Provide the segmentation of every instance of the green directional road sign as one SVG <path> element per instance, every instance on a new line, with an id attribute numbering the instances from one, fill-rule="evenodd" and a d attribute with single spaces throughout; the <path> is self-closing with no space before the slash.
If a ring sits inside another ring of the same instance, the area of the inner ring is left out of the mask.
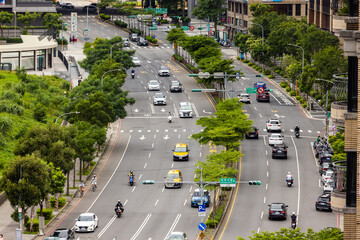
<path id="1" fill-rule="evenodd" d="M 189 27 L 187 26 L 181 26 L 181 28 L 185 31 L 189 30 Z"/>
<path id="2" fill-rule="evenodd" d="M 138 16 L 136 15 L 129 15 L 128 18 L 136 18 Z"/>
<path id="3" fill-rule="evenodd" d="M 200 27 L 196 29 L 200 30 L 204 30 L 203 29 L 202 27 Z"/>
<path id="4" fill-rule="evenodd" d="M 251 94 L 253 94 L 257 93 L 257 88 L 246 88 L 246 93 Z"/>
<path id="5" fill-rule="evenodd" d="M 157 14 L 167 14 L 167 8 L 147 8 L 144 10 L 149 11 L 154 11 L 156 15 Z"/>
<path id="6" fill-rule="evenodd" d="M 157 27 L 148 27 L 149 30 L 157 30 Z"/>
<path id="7" fill-rule="evenodd" d="M 220 178 L 220 187 L 235 187 L 236 185 L 236 178 Z"/>

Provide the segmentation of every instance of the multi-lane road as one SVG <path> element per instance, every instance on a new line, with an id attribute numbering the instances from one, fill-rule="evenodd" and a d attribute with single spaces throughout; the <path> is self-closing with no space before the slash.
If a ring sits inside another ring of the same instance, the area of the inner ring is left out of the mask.
<path id="1" fill-rule="evenodd" d="M 185 231 L 190 239 L 196 239 L 198 232 L 197 226 L 200 221 L 196 209 L 190 207 L 190 197 L 195 187 L 191 185 L 184 185 L 179 189 L 164 189 L 163 180 L 170 168 L 182 170 L 185 182 L 193 180 L 196 160 L 203 161 L 209 152 L 209 146 L 202 146 L 190 138 L 191 134 L 201 132 L 201 127 L 196 124 L 196 120 L 203 116 L 208 116 L 214 112 L 214 107 L 203 93 L 191 93 L 192 88 L 199 88 L 195 81 L 179 66 L 170 60 L 173 50 L 170 44 L 165 41 L 166 33 L 160 32 L 156 34 L 160 41 L 160 47 L 140 47 L 133 43 L 128 49 L 136 49 L 135 55 L 143 62 L 140 67 L 135 68 L 136 74 L 135 79 L 127 78 L 123 87 L 137 101 L 134 105 L 126 108 L 128 116 L 119 122 L 114 144 L 109 148 L 107 156 L 96 171 L 99 187 L 96 192 L 87 192 L 85 196 L 61 222 L 58 227 L 73 227 L 77 216 L 83 212 L 94 212 L 99 218 L 99 226 L 93 234 L 79 234 L 77 235 L 96 236 L 100 239 L 111 239 L 116 236 L 120 239 L 145 239 L 162 240 L 172 231 Z M 323 123 L 308 118 L 284 92 L 267 82 L 268 87 L 273 89 L 270 103 L 257 103 L 252 95 L 252 103 L 242 107 L 260 130 L 260 139 L 244 141 L 241 146 L 242 151 L 240 180 L 262 180 L 262 186 L 237 185 L 234 201 L 230 205 L 226 218 L 217 238 L 226 240 L 234 239 L 238 236 L 245 237 L 251 235 L 251 231 L 275 231 L 282 227 L 290 227 L 290 221 L 271 221 L 267 219 L 267 204 L 274 202 L 283 202 L 289 205 L 288 213 L 295 212 L 299 215 L 298 225 L 303 228 L 311 227 L 316 230 L 331 226 L 336 226 L 336 216 L 331 213 L 315 211 L 314 202 L 322 192 L 322 188 L 318 181 L 319 175 L 310 144 L 324 128 Z M 265 120 L 278 117 L 282 122 L 282 132 L 288 148 L 288 159 L 271 159 L 271 149 L 268 145 L 268 138 L 265 130 Z M 106 24 L 100 23 L 92 16 L 89 21 L 91 41 L 96 37 L 129 36 L 125 32 Z M 147 91 L 147 82 L 155 79 L 161 82 L 161 92 L 167 96 L 167 106 L 154 106 L 151 99 L 155 93 Z M 237 69 L 241 68 L 247 79 L 227 85 L 234 89 L 243 90 L 247 87 L 252 87 L 255 81 L 259 80 L 251 69 L 236 64 Z M 172 162 L 172 150 L 176 143 L 187 143 L 190 148 L 190 160 L 186 162 Z M 192 102 L 194 119 L 179 119 L 177 113 L 178 106 L 181 101 Z M 178 80 L 183 83 L 184 93 L 169 93 L 170 80 Z M 114 209 L 117 200 L 121 200 L 125 207 L 124 215 L 119 219 L 115 218 Z M 171 77 L 159 77 L 156 72 L 161 65 L 169 67 L 171 71 Z M 295 183 L 290 189 L 286 186 L 285 177 L 288 170 L 294 175 Z M 131 187 L 127 183 L 128 179 L 127 175 L 130 170 L 135 172 L 137 183 Z M 78 22 L 78 35 L 82 34 L 83 29 L 87 28 L 86 18 L 82 17 Z M 295 140 L 293 130 L 296 124 L 302 129 L 301 138 Z M 147 179 L 156 180 L 155 185 L 142 185 L 141 181 Z M 172 123 L 168 123 L 166 118 L 169 111 L 176 115 Z M 65 16 L 65 22 L 70 22 L 69 18 Z"/>

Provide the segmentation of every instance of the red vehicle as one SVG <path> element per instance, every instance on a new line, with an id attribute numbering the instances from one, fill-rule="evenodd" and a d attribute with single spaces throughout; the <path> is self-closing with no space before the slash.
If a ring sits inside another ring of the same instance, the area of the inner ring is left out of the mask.
<path id="1" fill-rule="evenodd" d="M 256 101 L 260 102 L 261 101 L 266 102 L 270 102 L 270 94 L 269 92 L 265 90 L 263 93 L 256 93 Z"/>

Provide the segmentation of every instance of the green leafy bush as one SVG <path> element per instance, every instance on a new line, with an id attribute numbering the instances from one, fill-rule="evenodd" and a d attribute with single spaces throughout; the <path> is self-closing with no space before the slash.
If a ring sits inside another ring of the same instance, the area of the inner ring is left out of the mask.
<path id="1" fill-rule="evenodd" d="M 305 102 L 302 104 L 303 108 L 306 108 L 307 106 L 307 102 Z"/>
<path id="2" fill-rule="evenodd" d="M 205 223 L 208 228 L 215 228 L 215 224 L 217 227 L 219 223 L 219 221 L 211 219 L 213 218 L 208 218 L 208 219 Z"/>
<path id="3" fill-rule="evenodd" d="M 265 69 L 263 73 L 265 74 L 263 75 L 270 75 L 271 73 L 272 72 L 268 69 Z"/>
<path id="4" fill-rule="evenodd" d="M 65 39 L 56 39 L 59 46 L 64 45 L 68 45 L 68 40 L 64 38 Z"/>
<path id="5" fill-rule="evenodd" d="M 347 153 L 337 153 L 333 155 L 331 160 L 333 161 L 331 162 L 341 161 L 345 161 L 347 159 L 346 154 Z"/>
<path id="6" fill-rule="evenodd" d="M 0 116 L 0 131 L 3 135 L 4 134 L 12 128 L 13 123 L 11 119 L 7 116 Z"/>
<path id="7" fill-rule="evenodd" d="M 322 99 L 322 95 L 317 95 L 316 94 L 315 99 L 318 100 Z"/>
<path id="8" fill-rule="evenodd" d="M 248 66 L 251 66 L 252 68 L 253 63 L 249 62 L 248 61 Z"/>
<path id="9" fill-rule="evenodd" d="M 182 62 L 182 58 L 183 59 L 180 55 L 176 54 L 173 54 L 173 56 L 178 62 Z"/>
<path id="10" fill-rule="evenodd" d="M 15 103 L 8 101 L 1 101 L 0 104 L 0 112 L 6 112 L 12 114 L 19 115 L 17 116 L 22 116 L 24 111 L 24 108 Z"/>
<path id="11" fill-rule="evenodd" d="M 301 96 L 296 96 L 297 97 L 295 97 L 297 101 L 298 99 L 298 102 L 301 98 Z"/>
<path id="12" fill-rule="evenodd" d="M 245 63 L 249 63 L 251 61 L 244 59 L 243 62 Z"/>
<path id="13" fill-rule="evenodd" d="M 278 69 L 274 71 L 275 73 L 279 74 L 280 72 L 280 70 Z"/>
<path id="14" fill-rule="evenodd" d="M 33 220 L 33 232 L 38 232 L 39 230 L 39 219 L 35 218 Z M 25 226 L 27 231 L 30 231 L 30 227 L 31 223 L 30 218 L 29 220 L 25 222 Z"/>
<path id="15" fill-rule="evenodd" d="M 33 113 L 33 118 L 38 121 L 44 123 L 46 123 L 46 118 L 48 109 L 43 105 L 39 103 L 35 106 Z"/>
<path id="16" fill-rule="evenodd" d="M 290 92 L 291 91 L 291 87 L 289 86 L 287 86 L 286 89 L 287 92 Z"/>
<path id="17" fill-rule="evenodd" d="M 53 209 L 43 209 L 42 212 L 45 219 L 46 220 L 51 220 L 49 219 L 53 218 L 54 215 L 51 213 L 53 213 Z M 40 209 L 37 209 L 36 211 L 38 218 L 40 215 Z"/>
<path id="18" fill-rule="evenodd" d="M 158 41 L 159 40 L 155 38 L 154 40 L 152 37 L 148 36 L 146 36 L 146 41 L 147 39 L 149 43 L 150 42 L 154 44 L 156 44 Z"/>
<path id="19" fill-rule="evenodd" d="M 280 83 L 280 85 L 282 88 L 286 88 L 288 86 L 287 82 L 284 81 Z"/>
<path id="20" fill-rule="evenodd" d="M 279 75 L 286 77 L 285 75 L 285 71 L 281 70 L 283 71 L 280 71 Z"/>
<path id="21" fill-rule="evenodd" d="M 240 58 L 241 57 L 237 56 L 237 60 L 240 60 Z"/>
<path id="22" fill-rule="evenodd" d="M 169 21 L 164 19 L 159 21 L 161 22 L 159 23 L 164 24 L 168 24 L 169 22 Z"/>
<path id="23" fill-rule="evenodd" d="M 137 29 L 133 28 L 128 29 L 133 33 L 135 33 L 139 35 L 141 34 L 141 31 Z"/>
<path id="24" fill-rule="evenodd" d="M 6 40 L 7 43 L 23 43 L 22 39 L 20 38 L 10 38 L 0 37 L 0 40 Z"/>
<path id="25" fill-rule="evenodd" d="M 192 65 L 190 64 L 186 64 L 186 67 L 193 72 L 196 72 L 198 69 Z"/>
<path id="26" fill-rule="evenodd" d="M 295 91 L 290 91 L 290 96 L 295 96 L 296 95 Z"/>
<path id="27" fill-rule="evenodd" d="M 122 28 L 127 28 L 127 26 L 128 24 L 124 22 L 119 20 L 115 20 L 114 22 L 116 26 L 118 26 Z"/>
<path id="28" fill-rule="evenodd" d="M 268 75 L 269 80 L 270 79 L 274 79 L 275 77 L 276 76 L 269 74 L 271 75 Z"/>
<path id="29" fill-rule="evenodd" d="M 59 206 L 58 207 L 60 208 L 64 206 L 65 206 L 66 202 L 66 198 L 61 198 L 60 196 L 59 200 L 59 204 L 58 202 Z M 50 202 L 50 206 L 53 208 L 55 208 L 55 197 L 53 197 L 49 200 Z"/>
<path id="30" fill-rule="evenodd" d="M 103 13 L 101 13 L 100 16 L 101 19 L 106 20 L 110 19 L 110 16 Z"/>

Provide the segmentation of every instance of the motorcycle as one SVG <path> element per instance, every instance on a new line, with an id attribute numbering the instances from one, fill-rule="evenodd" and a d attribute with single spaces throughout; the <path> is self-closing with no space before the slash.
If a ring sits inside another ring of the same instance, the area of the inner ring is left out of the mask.
<path id="1" fill-rule="evenodd" d="M 295 135 L 297 139 L 298 138 L 300 137 L 300 132 L 299 131 L 295 131 Z"/>
<path id="2" fill-rule="evenodd" d="M 169 123 L 173 122 L 172 121 L 172 116 L 170 114 L 167 118 Z"/>
<path id="3" fill-rule="evenodd" d="M 118 206 L 115 210 L 117 217 L 120 218 L 122 214 L 123 210 L 119 207 Z"/>
<path id="4" fill-rule="evenodd" d="M 129 180 L 129 185 L 132 186 L 133 186 L 134 182 L 134 179 L 133 175 L 130 175 Z"/>
<path id="5" fill-rule="evenodd" d="M 131 73 L 132 80 L 133 78 L 134 80 L 135 74 L 136 73 Z"/>
<path id="6" fill-rule="evenodd" d="M 285 181 L 287 182 L 287 186 L 290 187 L 292 186 L 293 182 L 292 180 L 288 179 Z"/>
<path id="7" fill-rule="evenodd" d="M 292 221 L 291 224 L 291 228 L 294 229 L 296 228 L 296 221 Z"/>

